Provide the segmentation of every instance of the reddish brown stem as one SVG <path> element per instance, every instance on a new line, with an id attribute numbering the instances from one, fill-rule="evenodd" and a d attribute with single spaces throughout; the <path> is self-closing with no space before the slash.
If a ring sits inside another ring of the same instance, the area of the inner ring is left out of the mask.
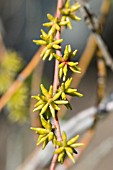
<path id="1" fill-rule="evenodd" d="M 55 69 L 54 76 L 53 89 L 53 93 L 55 93 L 59 84 L 58 72 L 58 68 L 59 62 L 57 59 L 55 62 Z M 58 0 L 56 14 L 56 16 L 59 20 L 61 16 L 60 13 L 59 8 L 61 8 L 63 4 L 63 1 L 62 0 Z M 57 31 L 56 36 L 56 38 L 57 40 L 61 38 L 61 36 L 60 31 Z M 60 50 L 56 50 L 56 54 L 61 56 L 61 51 Z"/>
<path id="2" fill-rule="evenodd" d="M 53 158 L 51 163 L 50 170 L 55 170 L 57 160 L 58 156 L 57 154 L 54 154 Z"/>
<path id="3" fill-rule="evenodd" d="M 56 17 L 60 19 L 61 15 L 60 14 L 59 8 L 62 8 L 63 4 L 63 0 L 58 0 L 57 5 Z"/>
<path id="4" fill-rule="evenodd" d="M 59 84 L 58 69 L 59 62 L 57 59 L 55 62 L 54 80 L 53 85 L 53 93 L 55 93 L 57 89 Z M 56 113 L 55 116 L 54 120 L 54 124 L 56 129 L 57 137 L 57 138 L 60 142 L 62 139 L 62 138 L 59 122 L 58 117 L 58 113 Z M 53 157 L 50 167 L 50 170 L 55 170 L 57 160 L 58 156 L 58 154 L 54 154 Z M 56 17 L 60 19 L 60 13 L 59 8 L 61 8 L 63 4 L 63 1 L 62 0 L 58 0 L 57 6 Z M 60 36 L 60 31 L 57 31 L 56 36 L 57 41 L 59 38 L 60 40 L 61 34 Z M 60 50 L 56 50 L 56 54 L 61 56 L 61 52 Z"/>
<path id="5" fill-rule="evenodd" d="M 59 61 L 57 60 L 55 60 L 55 67 L 54 76 L 53 89 L 53 93 L 55 93 L 57 89 L 57 88 L 59 85 L 59 80 L 58 73 L 58 69 Z M 56 37 L 57 40 L 60 39 L 60 32 L 58 31 L 57 30 Z M 60 56 L 61 56 L 61 51 L 60 50 L 56 50 L 56 54 Z"/>
<path id="6" fill-rule="evenodd" d="M 58 118 L 57 114 L 58 116 L 57 112 L 54 119 L 54 124 L 57 130 L 56 133 L 57 131 L 57 136 L 59 141 L 63 140 L 62 139 L 61 130 L 60 131 L 60 126 Z"/>

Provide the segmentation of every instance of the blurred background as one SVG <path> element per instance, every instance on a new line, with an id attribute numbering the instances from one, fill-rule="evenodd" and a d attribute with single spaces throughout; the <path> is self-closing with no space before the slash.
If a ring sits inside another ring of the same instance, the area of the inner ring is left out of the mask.
<path id="1" fill-rule="evenodd" d="M 44 27 L 41 25 L 47 21 L 46 13 L 51 13 L 53 16 L 56 8 L 57 0 L 19 0 L 0 0 L 0 94 L 1 98 L 5 94 L 19 74 L 27 65 L 32 60 L 33 56 L 37 53 L 39 46 L 37 46 L 33 43 L 33 39 L 40 39 L 40 29 Z M 40 61 L 40 63 L 26 80 L 21 87 L 11 98 L 5 107 L 1 109 L 0 118 L 0 170 L 16 170 L 17 168 L 28 156 L 36 147 L 36 137 L 34 137 L 34 133 L 30 130 L 31 125 L 39 125 L 37 113 L 32 115 L 32 111 L 34 103 L 31 99 L 30 95 L 36 95 L 40 91 L 39 86 L 40 82 L 44 83 L 48 87 L 52 83 L 54 66 L 54 61 Z M 84 169 L 91 170 L 100 170 L 113 169 L 113 164 L 112 160 L 113 156 L 113 114 L 111 113 L 104 119 L 99 122 L 96 127 L 96 132 L 94 138 L 85 152 L 76 165 L 67 169 L 80 170 Z M 97 66 L 96 62 L 97 58 L 96 52 L 83 78 L 78 87 L 78 91 L 84 94 L 84 98 L 76 98 L 72 99 L 72 104 L 73 110 L 68 113 L 64 116 L 64 122 L 79 112 L 96 104 L 97 94 Z M 63 48 L 64 48 L 66 44 L 71 44 L 73 49 L 78 49 L 76 60 L 80 60 L 85 48 L 91 32 L 88 28 L 83 19 L 79 22 L 72 21 L 73 30 L 66 29 L 62 34 L 63 39 L 64 37 Z M 111 0 L 111 6 L 103 30 L 102 36 L 112 56 L 113 56 L 113 1 Z M 113 90 L 113 73 L 107 66 L 107 73 L 105 93 L 105 97 L 109 95 Z M 89 2 L 91 11 L 98 17 L 100 14 L 100 8 L 103 1 L 101 0 L 90 0 Z M 38 169 L 38 167 L 34 169 L 32 167 L 26 170 L 33 170 Z M 76 14 L 81 17 L 80 11 Z M 23 170 L 27 169 L 19 169 Z"/>

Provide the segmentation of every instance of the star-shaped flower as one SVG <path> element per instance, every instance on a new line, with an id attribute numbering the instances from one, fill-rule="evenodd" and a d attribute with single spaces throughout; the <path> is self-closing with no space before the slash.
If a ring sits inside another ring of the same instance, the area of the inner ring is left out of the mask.
<path id="1" fill-rule="evenodd" d="M 44 149 L 50 140 L 51 141 L 53 142 L 56 137 L 54 134 L 54 128 L 52 128 L 52 123 L 51 125 L 50 120 L 45 120 L 43 116 L 41 116 L 41 121 L 43 128 L 37 128 L 31 127 L 31 129 L 35 131 L 37 135 L 38 134 L 39 135 L 38 139 L 37 144 L 38 145 L 42 143 L 43 143 L 42 149 Z"/>
<path id="2" fill-rule="evenodd" d="M 82 143 L 76 143 L 76 142 L 79 137 L 79 135 L 78 135 L 71 139 L 67 141 L 67 136 L 65 132 L 63 132 L 62 137 L 62 141 L 55 141 L 56 146 L 58 146 L 58 149 L 55 150 L 54 154 L 58 154 L 58 162 L 63 163 L 66 155 L 67 154 L 69 158 L 74 162 L 72 163 L 75 163 L 74 154 L 74 153 L 77 154 L 77 150 L 76 152 L 75 148 L 85 145 Z"/>
<path id="3" fill-rule="evenodd" d="M 65 82 L 66 83 L 62 83 L 58 90 L 61 91 L 61 96 L 63 100 L 66 100 L 66 95 L 75 96 L 82 97 L 83 95 L 76 90 L 78 89 L 70 88 L 70 87 L 72 80 L 72 78 L 68 78 Z"/>
<path id="4" fill-rule="evenodd" d="M 71 6 L 70 4 L 70 0 L 67 0 L 65 4 L 65 7 L 60 9 L 60 11 L 62 15 L 62 19 L 61 20 L 62 22 L 67 21 L 68 22 L 67 25 L 71 30 L 72 28 L 72 24 L 71 26 L 70 17 L 72 20 L 76 20 L 79 21 L 81 19 L 79 17 L 74 14 L 74 12 L 78 10 L 80 8 L 80 4 L 77 3 Z"/>
<path id="5" fill-rule="evenodd" d="M 64 56 L 63 57 L 59 56 L 56 54 L 54 54 L 54 56 L 59 62 L 59 76 L 61 79 L 63 75 L 63 81 L 65 81 L 67 75 L 68 69 L 68 68 L 73 72 L 80 73 L 80 68 L 76 65 L 78 65 L 78 62 L 73 62 L 72 60 L 75 55 L 76 55 L 77 51 L 76 49 L 73 53 L 70 45 L 66 45 L 64 53 Z"/>
<path id="6" fill-rule="evenodd" d="M 68 24 L 68 21 L 59 21 L 59 19 L 58 18 L 51 15 L 52 14 L 47 14 L 47 16 L 50 21 L 51 22 L 44 23 L 43 26 L 47 27 L 51 27 L 48 33 L 49 36 L 55 34 L 57 30 L 58 31 L 59 31 L 61 26 L 64 26 Z"/>
<path id="7" fill-rule="evenodd" d="M 55 117 L 55 111 L 57 111 L 61 109 L 57 106 L 60 105 L 64 104 L 64 105 L 68 103 L 68 101 L 66 100 L 62 100 L 60 99 L 61 93 L 61 91 L 60 91 L 53 95 L 53 86 L 51 85 L 49 89 L 49 91 L 47 91 L 47 89 L 43 86 L 45 85 L 41 84 L 41 90 L 43 95 L 33 96 L 33 98 L 34 98 L 39 101 L 35 104 L 35 109 L 33 111 L 41 110 L 40 111 L 40 115 L 44 114 L 49 108 L 51 114 L 52 114 L 53 117 Z"/>
<path id="8" fill-rule="evenodd" d="M 32 41 L 36 43 L 36 45 L 44 45 L 45 47 L 42 52 L 41 54 L 41 58 L 42 56 L 44 61 L 49 55 L 49 59 L 50 61 L 53 57 L 54 51 L 55 50 L 61 49 L 60 43 L 64 40 L 62 39 L 56 40 L 55 41 L 54 36 L 50 35 L 50 36 L 47 34 L 46 33 L 44 30 L 41 30 L 42 35 L 39 37 L 43 40 L 34 40 Z"/>

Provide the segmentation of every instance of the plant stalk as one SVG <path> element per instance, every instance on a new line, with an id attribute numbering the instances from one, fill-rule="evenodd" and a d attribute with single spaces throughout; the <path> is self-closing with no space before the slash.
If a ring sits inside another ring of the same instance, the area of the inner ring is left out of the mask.
<path id="1" fill-rule="evenodd" d="M 53 94 L 55 93 L 59 85 L 58 69 L 59 61 L 57 60 L 55 60 L 55 68 L 54 75 L 53 90 Z M 60 141 L 62 140 L 61 129 L 60 131 L 60 126 L 58 118 L 58 112 L 56 112 L 54 120 L 54 123 L 56 130 L 58 140 Z M 55 170 L 57 160 L 58 156 L 58 154 L 54 154 L 53 157 L 50 167 L 50 170 Z M 59 20 L 61 16 L 60 14 L 59 7 L 60 9 L 63 5 L 63 0 L 58 0 L 57 7 L 56 16 Z M 57 31 L 56 36 L 56 40 L 60 39 L 61 35 L 60 31 Z M 60 50 L 56 50 L 56 54 L 61 56 L 61 52 Z"/>

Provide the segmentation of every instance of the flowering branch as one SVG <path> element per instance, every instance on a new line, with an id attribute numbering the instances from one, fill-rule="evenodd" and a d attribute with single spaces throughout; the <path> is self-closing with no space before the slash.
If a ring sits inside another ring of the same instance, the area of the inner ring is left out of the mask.
<path id="1" fill-rule="evenodd" d="M 59 61 L 57 60 L 55 60 L 55 69 L 54 76 L 53 89 L 53 93 L 55 93 L 57 89 L 57 88 L 59 85 L 58 70 Z M 60 127 L 58 119 L 58 115 L 56 112 L 54 120 L 54 124 L 56 128 L 58 140 L 61 141 L 62 139 Z M 50 167 L 50 170 L 54 170 L 56 166 L 56 163 L 58 158 L 58 154 L 54 154 L 53 157 Z M 58 0 L 57 7 L 57 8 L 56 16 L 59 20 L 61 15 L 60 14 L 59 8 L 62 8 L 63 2 L 62 4 L 62 0 Z M 56 35 L 56 39 L 59 40 L 61 36 L 60 33 L 61 29 L 60 31 L 57 31 Z M 56 54 L 60 56 L 61 56 L 61 52 L 60 50 L 56 50 Z"/>
<path id="2" fill-rule="evenodd" d="M 67 26 L 71 29 L 72 29 L 72 25 L 71 24 L 70 19 L 76 20 L 80 20 L 80 18 L 73 14 L 80 6 L 78 3 L 71 6 L 70 4 L 70 0 L 66 0 L 66 2 L 63 7 L 63 2 L 62 0 L 58 0 L 57 6 L 57 10 L 54 18 L 51 14 L 47 14 L 47 19 L 48 17 L 49 22 L 43 24 L 43 26 L 48 27 L 49 27 L 49 30 L 47 34 L 44 30 L 41 30 L 42 35 L 40 36 L 41 40 L 34 40 L 32 41 L 36 43 L 36 45 L 41 45 L 45 47 L 41 53 L 41 56 L 44 60 L 48 58 L 49 56 L 49 60 L 52 60 L 53 56 L 56 60 L 55 61 L 54 80 L 53 85 L 50 86 L 48 91 L 46 88 L 42 83 L 40 86 L 42 94 L 40 96 L 40 94 L 36 96 L 31 96 L 37 100 L 37 102 L 33 111 L 40 111 L 39 115 L 42 124 L 42 128 L 36 128 L 32 127 L 31 129 L 35 131 L 39 136 L 37 143 L 37 145 L 43 143 L 42 149 L 44 149 L 48 143 L 48 142 L 52 142 L 55 148 L 55 149 L 52 161 L 50 166 L 50 170 L 55 170 L 57 159 L 59 163 L 63 163 L 66 156 L 67 155 L 74 163 L 74 154 L 77 154 L 76 147 L 78 147 L 84 145 L 80 143 L 76 143 L 76 139 L 77 140 L 79 136 L 76 136 L 68 141 L 67 140 L 67 136 L 65 132 L 61 133 L 59 121 L 58 116 L 58 112 L 60 109 L 59 105 L 65 105 L 68 109 L 72 109 L 70 104 L 68 100 L 67 99 L 67 95 L 80 97 L 83 95 L 76 91 L 78 90 L 70 87 L 72 80 L 72 78 L 68 78 L 66 81 L 68 70 L 69 69 L 73 72 L 81 73 L 80 72 L 80 68 L 76 65 L 78 65 L 78 62 L 73 62 L 72 60 L 73 58 L 76 54 L 77 50 L 76 49 L 73 53 L 70 45 L 66 45 L 64 52 L 64 54 L 62 57 L 61 50 L 61 43 L 64 39 L 61 39 L 61 27 L 63 26 L 67 27 Z M 52 117 L 53 119 L 54 123 L 52 126 L 51 119 Z"/>

